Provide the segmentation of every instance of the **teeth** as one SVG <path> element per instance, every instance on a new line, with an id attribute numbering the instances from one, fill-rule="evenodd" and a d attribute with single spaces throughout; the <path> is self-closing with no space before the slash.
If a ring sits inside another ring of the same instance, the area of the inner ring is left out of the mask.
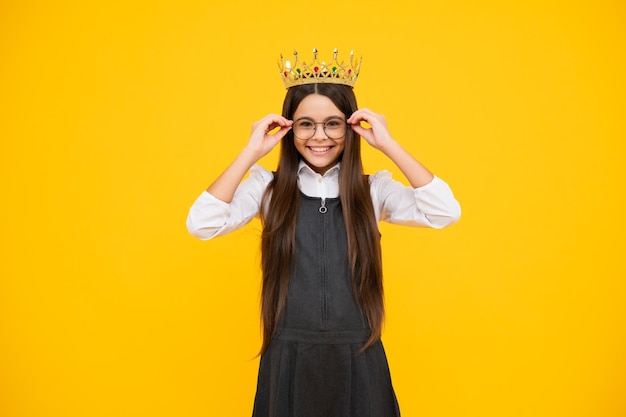
<path id="1" fill-rule="evenodd" d="M 311 150 L 315 152 L 325 152 L 331 148 L 329 147 L 310 147 Z"/>

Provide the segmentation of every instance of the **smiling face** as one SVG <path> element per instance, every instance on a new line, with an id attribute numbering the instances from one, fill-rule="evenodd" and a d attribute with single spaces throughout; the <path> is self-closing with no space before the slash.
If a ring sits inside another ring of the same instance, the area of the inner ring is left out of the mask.
<path id="1" fill-rule="evenodd" d="M 345 147 L 345 134 L 340 138 L 335 140 L 328 138 L 321 123 L 337 117 L 342 120 L 346 120 L 346 115 L 340 111 L 338 107 L 326 96 L 318 94 L 310 94 L 301 101 L 293 115 L 293 119 L 295 123 L 303 119 L 309 120 L 310 122 L 317 123 L 315 133 L 312 138 L 306 140 L 302 140 L 295 137 L 293 139 L 296 148 L 308 165 L 316 172 L 323 174 L 339 160 Z"/>

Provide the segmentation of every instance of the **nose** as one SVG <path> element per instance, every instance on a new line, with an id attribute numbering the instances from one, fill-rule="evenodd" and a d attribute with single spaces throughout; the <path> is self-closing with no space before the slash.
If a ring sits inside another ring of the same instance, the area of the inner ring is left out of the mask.
<path id="1" fill-rule="evenodd" d="M 324 126 L 323 123 L 318 123 L 320 124 L 316 124 L 316 128 L 313 136 L 312 139 L 321 140 L 323 140 L 328 138 L 324 130 Z"/>

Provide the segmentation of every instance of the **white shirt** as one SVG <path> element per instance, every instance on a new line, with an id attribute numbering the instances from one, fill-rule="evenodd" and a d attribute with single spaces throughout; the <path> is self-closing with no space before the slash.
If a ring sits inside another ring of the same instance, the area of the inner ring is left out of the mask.
<path id="1" fill-rule="evenodd" d="M 369 177 L 370 191 L 377 221 L 383 221 L 396 224 L 418 227 L 442 228 L 459 220 L 461 212 L 460 207 L 447 183 L 436 176 L 429 184 L 416 188 L 412 188 L 392 179 L 391 173 L 387 171 L 380 171 Z M 255 165 L 251 168 L 249 177 L 238 186 L 231 203 L 224 202 L 205 191 L 199 196 L 190 209 L 187 220 L 187 228 L 192 235 L 204 240 L 227 234 L 244 226 L 259 214 L 261 200 L 267 186 L 273 179 L 273 174 L 259 165 Z M 335 165 L 323 175 L 315 172 L 301 160 L 298 172 L 298 187 L 306 196 L 322 198 L 334 198 L 339 196 L 339 187 L 338 183 L 340 164 Z"/>

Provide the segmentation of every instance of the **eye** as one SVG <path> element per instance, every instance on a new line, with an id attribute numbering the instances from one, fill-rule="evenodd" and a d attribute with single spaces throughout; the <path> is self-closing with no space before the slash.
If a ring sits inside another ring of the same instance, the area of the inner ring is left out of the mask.
<path id="1" fill-rule="evenodd" d="M 315 125 L 310 121 L 308 120 L 301 120 L 297 122 L 298 127 L 303 128 L 311 128 Z"/>
<path id="2" fill-rule="evenodd" d="M 343 120 L 339 119 L 332 119 L 330 120 L 329 120 L 325 123 L 326 127 L 331 128 L 341 128 L 344 124 Z"/>

